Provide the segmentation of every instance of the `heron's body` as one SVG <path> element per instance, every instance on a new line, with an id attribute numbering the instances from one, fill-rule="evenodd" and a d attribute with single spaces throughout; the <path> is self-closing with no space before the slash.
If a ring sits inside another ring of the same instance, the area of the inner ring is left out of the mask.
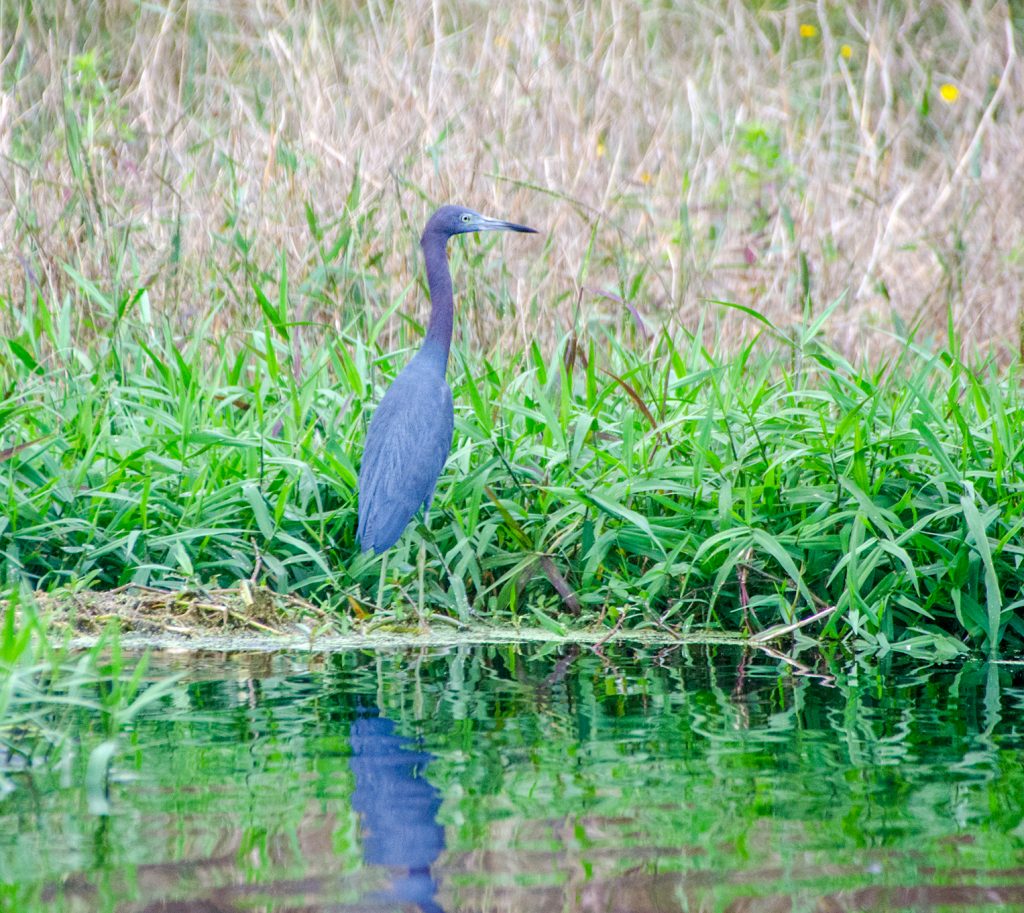
<path id="1" fill-rule="evenodd" d="M 451 448 L 454 418 L 452 395 L 445 376 L 452 334 L 454 299 L 446 252 L 447 240 L 454 234 L 485 230 L 535 231 L 520 225 L 491 219 L 461 207 L 444 206 L 431 217 L 421 238 L 432 305 L 425 343 L 386 392 L 370 423 L 359 474 L 359 503 L 357 537 L 364 552 L 372 548 L 378 554 L 393 546 L 419 508 L 429 509 L 439 475 Z"/>
<path id="2" fill-rule="evenodd" d="M 373 549 L 378 554 L 394 544 L 420 507 L 429 508 L 436 484 L 451 447 L 454 416 L 452 395 L 445 378 L 443 364 L 439 370 L 435 359 L 425 358 L 422 349 L 395 380 L 379 404 L 368 430 L 359 479 L 358 537 L 363 550 Z"/>

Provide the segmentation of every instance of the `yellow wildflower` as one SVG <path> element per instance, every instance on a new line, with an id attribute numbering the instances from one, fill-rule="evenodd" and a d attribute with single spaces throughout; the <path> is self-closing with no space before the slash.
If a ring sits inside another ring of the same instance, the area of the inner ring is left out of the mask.
<path id="1" fill-rule="evenodd" d="M 603 157 L 606 152 L 606 147 L 605 142 L 603 138 L 598 138 L 596 149 L 596 153 L 598 157 Z"/>
<path id="2" fill-rule="evenodd" d="M 808 23 L 801 23 L 799 27 L 799 33 L 802 38 L 808 39 L 816 37 L 818 33 L 818 29 L 814 24 Z"/>
<path id="3" fill-rule="evenodd" d="M 641 172 L 640 178 L 641 182 L 646 185 L 651 183 L 653 176 L 649 171 L 645 170 Z"/>
<path id="4" fill-rule="evenodd" d="M 843 43 L 840 48 L 840 53 L 841 57 L 848 60 L 851 59 L 853 52 L 851 45 Z"/>
<path id="5" fill-rule="evenodd" d="M 954 85 L 950 83 L 940 85 L 939 92 L 941 99 L 948 104 L 953 104 L 959 99 L 959 89 Z"/>

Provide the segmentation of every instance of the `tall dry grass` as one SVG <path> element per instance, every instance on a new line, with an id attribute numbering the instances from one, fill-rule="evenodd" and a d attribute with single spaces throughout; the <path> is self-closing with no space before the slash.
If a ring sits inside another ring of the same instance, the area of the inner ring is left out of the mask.
<path id="1" fill-rule="evenodd" d="M 476 345 L 516 347 L 579 322 L 618 324 L 628 303 L 648 323 L 695 327 L 709 300 L 724 299 L 756 308 L 782 326 L 846 293 L 829 330 L 841 349 L 871 354 L 895 321 L 944 336 L 949 314 L 963 339 L 1013 355 L 1019 349 L 1024 261 L 1024 82 L 1018 57 L 1023 15 L 1004 2 L 668 3 L 440 0 L 429 3 L 203 0 L 167 2 L 1 4 L 3 93 L 0 99 L 0 288 L 7 322 L 28 296 L 80 296 L 85 332 L 91 301 L 69 269 L 119 300 L 146 286 L 151 304 L 184 332 L 213 300 L 230 299 L 217 333 L 249 324 L 259 308 L 241 280 L 252 269 L 277 273 L 282 256 L 293 288 L 324 263 L 323 246 L 341 237 L 351 266 L 365 274 L 366 306 L 378 309 L 420 275 L 415 237 L 431 206 L 453 200 L 537 225 L 548 237 L 532 253 L 506 249 L 507 311 L 462 295 L 464 330 Z M 739 332 L 742 314 L 720 311 L 707 332 Z M 310 299 L 307 312 L 330 320 L 332 302 Z M 483 281 L 500 281 L 491 256 Z M 464 270 L 458 285 L 474 290 Z"/>

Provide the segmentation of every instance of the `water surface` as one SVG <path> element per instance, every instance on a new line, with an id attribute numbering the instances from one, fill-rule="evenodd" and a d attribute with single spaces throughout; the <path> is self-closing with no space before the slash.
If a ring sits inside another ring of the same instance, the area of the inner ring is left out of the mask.
<path id="1" fill-rule="evenodd" d="M 113 759 L 107 814 L 97 814 L 84 789 L 89 750 L 105 738 L 97 720 L 85 712 L 70 717 L 78 746 L 55 771 L 9 771 L 12 790 L 0 802 L 0 905 L 5 910 L 225 913 L 229 911 L 532 911 L 776 911 L 1024 909 L 1024 674 L 1018 667 L 977 664 L 939 670 L 816 663 L 802 672 L 778 660 L 729 648 L 609 649 L 603 657 L 585 648 L 501 646 L 385 652 L 352 651 L 328 657 L 251 655 L 161 658 L 161 671 L 185 668 L 185 687 L 139 716 Z"/>

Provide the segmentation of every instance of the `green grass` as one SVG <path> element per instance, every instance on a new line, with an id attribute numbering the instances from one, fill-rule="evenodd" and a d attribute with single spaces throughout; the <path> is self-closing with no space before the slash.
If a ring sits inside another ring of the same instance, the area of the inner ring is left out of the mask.
<path id="1" fill-rule="evenodd" d="M 837 606 L 822 634 L 942 656 L 963 647 L 1014 649 L 1024 637 L 1020 619 L 1024 422 L 1018 370 L 964 364 L 954 351 L 931 352 L 913 342 L 880 368 L 857 368 L 819 341 L 825 314 L 787 336 L 769 325 L 736 356 L 710 352 L 693 337 L 619 338 L 599 327 L 571 336 L 547 353 L 537 345 L 502 362 L 454 350 L 451 377 L 456 403 L 456 439 L 431 513 L 430 534 L 414 525 L 390 555 L 391 599 L 396 606 L 415 600 L 417 542 L 426 535 L 430 553 L 426 602 L 434 613 L 528 625 L 757 629 Z M 0 465 L 0 553 L 4 582 L 42 588 L 230 582 L 256 574 L 274 589 L 302 594 L 347 612 L 348 598 L 373 599 L 379 566 L 355 547 L 356 475 L 366 416 L 409 353 L 385 354 L 372 342 L 382 322 L 358 312 L 339 331 L 294 320 L 286 280 L 270 295 L 254 280 L 264 319 L 244 338 L 219 338 L 208 332 L 216 307 L 190 338 L 177 338 L 140 308 L 122 313 L 85 287 L 109 313 L 110 333 L 83 347 L 62 336 L 72 304 L 36 306 L 23 315 L 23 330 L 5 342 L 10 354 L 0 373 L 4 458 Z"/>

